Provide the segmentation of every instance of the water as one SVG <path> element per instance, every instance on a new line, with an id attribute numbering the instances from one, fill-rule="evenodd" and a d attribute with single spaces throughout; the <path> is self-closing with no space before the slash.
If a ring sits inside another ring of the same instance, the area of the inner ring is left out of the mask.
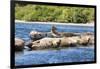
<path id="1" fill-rule="evenodd" d="M 39 31 L 42 32 L 50 32 L 52 25 L 48 24 L 31 24 L 19 23 L 21 24 L 17 23 L 14 25 L 16 26 L 15 29 L 15 36 L 18 37 L 19 37 L 25 40 L 29 40 L 29 32 L 33 30 Z M 80 32 L 78 33 L 87 32 L 94 32 L 94 27 L 90 27 L 80 26 L 72 26 L 68 25 L 70 26 L 60 25 L 54 25 L 56 26 L 58 31 L 61 32 Z"/>
<path id="2" fill-rule="evenodd" d="M 52 51 L 52 49 L 46 50 L 30 51 L 24 50 L 24 52 L 20 52 L 15 54 L 15 64 L 16 66 L 21 65 L 30 65 L 35 64 L 33 65 L 38 64 L 50 64 L 55 63 L 74 62 L 79 62 L 90 61 L 94 61 L 94 48 L 93 46 L 91 47 L 78 47 L 68 48 L 56 50 L 53 49 Z M 41 24 L 30 24 L 16 23 L 15 26 L 15 37 L 19 37 L 26 41 L 30 40 L 29 36 L 29 32 L 33 30 L 39 31 L 42 32 L 50 32 L 51 26 L 53 25 Z M 88 32 L 94 32 L 94 27 L 77 26 L 72 26 L 68 25 L 70 26 L 60 25 L 56 25 L 57 28 L 59 32 L 81 32 L 79 33 Z"/>

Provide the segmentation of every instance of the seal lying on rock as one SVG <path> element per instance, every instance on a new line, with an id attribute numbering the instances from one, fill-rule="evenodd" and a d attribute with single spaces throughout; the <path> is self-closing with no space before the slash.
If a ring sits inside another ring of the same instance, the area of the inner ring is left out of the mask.
<path id="1" fill-rule="evenodd" d="M 54 26 L 52 26 L 51 32 L 54 37 L 67 37 L 76 36 L 80 35 L 80 33 L 76 33 L 66 32 L 57 32 L 57 28 Z"/>
<path id="2" fill-rule="evenodd" d="M 30 41 L 25 42 L 25 46 L 27 46 L 27 47 L 31 48 L 33 40 L 28 40 Z"/>
<path id="3" fill-rule="evenodd" d="M 55 38 L 43 38 L 39 40 L 32 42 L 31 41 L 31 45 L 28 47 L 34 50 L 43 49 L 55 48 L 64 47 L 71 47 L 79 45 L 77 44 L 82 45 L 86 45 L 90 44 L 90 40 L 94 41 L 92 40 L 94 39 L 90 39 L 94 37 L 93 36 L 87 35 L 83 35 L 81 36 L 77 36 L 69 37 Z"/>
<path id="4" fill-rule="evenodd" d="M 62 47 L 66 47 L 76 45 L 79 39 L 79 37 L 70 37 L 66 38 L 68 37 L 64 37 L 62 38 L 45 38 L 32 42 L 27 45 L 28 47 L 34 50 L 35 49 L 46 49 L 53 48 Z"/>
<path id="5" fill-rule="evenodd" d="M 31 31 L 29 35 L 30 37 L 33 41 L 38 40 L 45 37 L 52 37 L 57 38 L 66 37 L 77 36 L 81 34 L 79 33 L 71 33 L 67 32 L 69 33 L 65 32 L 67 33 L 63 32 L 59 32 L 55 31 L 58 29 L 54 26 L 52 26 L 51 31 L 52 32 L 46 32 L 48 33 L 43 32 Z"/>
<path id="6" fill-rule="evenodd" d="M 23 40 L 19 38 L 15 38 L 15 51 L 22 51 L 24 48 L 24 40 Z"/>
<path id="7" fill-rule="evenodd" d="M 44 32 L 31 31 L 29 34 L 29 35 L 31 39 L 31 40 L 35 41 L 46 37 L 54 37 L 51 32 L 46 32 L 48 33 Z"/>
<path id="8" fill-rule="evenodd" d="M 61 41 L 60 46 L 63 47 L 71 47 L 76 46 L 78 42 L 80 39 L 80 37 L 76 36 L 72 36 L 74 37 L 65 37 L 61 39 Z"/>
<path id="9" fill-rule="evenodd" d="M 31 31 L 29 35 L 30 37 L 33 41 L 38 40 L 45 37 L 46 35 L 44 33 L 35 31 Z"/>
<path id="10" fill-rule="evenodd" d="M 94 35 L 93 35 L 90 40 L 89 43 L 89 44 L 93 45 L 95 41 L 94 39 Z"/>
<path id="11" fill-rule="evenodd" d="M 80 37 L 80 41 L 79 39 L 78 44 L 85 45 L 85 46 L 89 44 L 93 44 L 94 42 L 94 38 L 93 40 L 94 36 L 92 35 L 81 35 Z"/>
<path id="12" fill-rule="evenodd" d="M 32 48 L 33 50 L 36 49 L 45 49 L 54 48 L 59 45 L 60 41 L 60 38 L 45 38 L 32 42 L 31 50 Z"/>
<path id="13" fill-rule="evenodd" d="M 43 49 L 55 48 L 64 47 L 69 47 L 70 45 L 70 47 L 77 44 L 77 41 L 80 39 L 77 37 L 69 38 L 63 37 L 65 38 L 45 38 L 32 42 L 32 46 L 30 48 L 34 50 Z"/>

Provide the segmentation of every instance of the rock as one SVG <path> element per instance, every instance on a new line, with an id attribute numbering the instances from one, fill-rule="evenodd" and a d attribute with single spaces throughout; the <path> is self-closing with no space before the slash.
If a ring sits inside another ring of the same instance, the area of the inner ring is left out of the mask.
<path id="1" fill-rule="evenodd" d="M 19 38 L 15 38 L 15 51 L 22 51 L 24 48 L 24 40 L 23 40 Z"/>
<path id="2" fill-rule="evenodd" d="M 83 35 L 94 35 L 94 33 L 90 32 L 86 32 L 86 33 L 81 34 Z"/>
<path id="3" fill-rule="evenodd" d="M 67 37 L 78 36 L 77 34 L 73 33 L 68 33 L 70 32 L 66 33 L 64 32 L 62 33 L 61 31 L 61 36 L 63 37 Z"/>

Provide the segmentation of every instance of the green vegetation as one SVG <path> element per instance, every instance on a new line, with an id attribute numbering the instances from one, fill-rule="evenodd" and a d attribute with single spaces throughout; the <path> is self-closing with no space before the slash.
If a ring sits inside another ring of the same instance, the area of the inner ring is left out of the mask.
<path id="1" fill-rule="evenodd" d="M 30 4 L 26 5 L 28 4 L 24 5 L 16 4 L 15 9 L 15 16 L 16 20 L 20 20 L 31 21 L 38 21 L 53 22 L 62 22 L 69 23 L 67 22 L 78 23 L 85 23 L 89 22 L 94 21 L 94 8 L 89 8 L 75 7 L 58 6 L 43 5 L 34 5 Z"/>

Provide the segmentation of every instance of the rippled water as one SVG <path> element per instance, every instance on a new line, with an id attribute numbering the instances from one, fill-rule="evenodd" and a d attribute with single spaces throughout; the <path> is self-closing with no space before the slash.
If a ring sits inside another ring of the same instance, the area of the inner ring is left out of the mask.
<path id="1" fill-rule="evenodd" d="M 74 62 L 79 62 L 90 61 L 94 61 L 94 48 L 93 46 L 91 47 L 78 47 L 68 48 L 55 50 L 55 49 L 44 50 L 32 51 L 27 51 L 27 49 L 24 50 L 24 52 L 20 52 L 15 54 L 15 62 L 16 66 L 19 65 L 28 65 L 35 64 L 33 65 L 38 64 L 48 64 L 55 63 Z M 34 30 L 42 32 L 50 32 L 51 26 L 53 25 L 45 24 L 32 24 L 16 23 L 15 26 L 15 37 L 19 37 L 25 40 L 26 41 L 30 40 L 29 36 L 29 32 L 33 30 Z M 94 27 L 77 26 L 72 26 L 68 25 L 70 26 L 60 25 L 56 25 L 57 28 L 59 32 L 81 32 L 79 33 L 86 32 L 94 32 Z"/>

